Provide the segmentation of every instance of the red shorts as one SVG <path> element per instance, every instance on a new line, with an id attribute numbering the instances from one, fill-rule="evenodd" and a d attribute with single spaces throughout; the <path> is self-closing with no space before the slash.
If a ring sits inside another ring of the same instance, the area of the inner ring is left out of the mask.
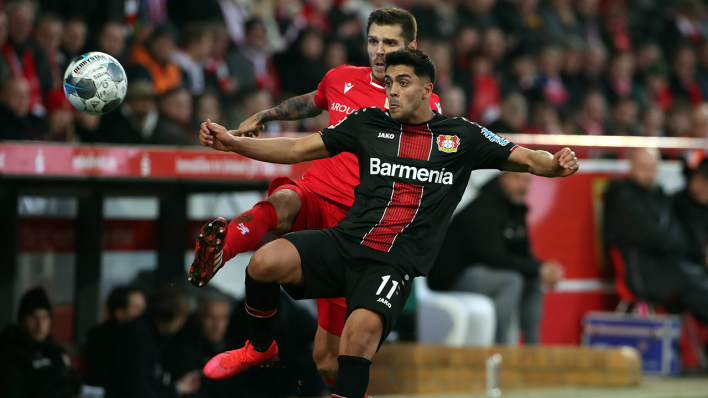
<path id="1" fill-rule="evenodd" d="M 278 177 L 271 182 L 268 192 L 269 196 L 280 189 L 290 189 L 297 193 L 301 202 L 301 208 L 291 230 L 293 232 L 311 229 L 324 229 L 336 226 L 349 211 L 349 207 L 343 205 L 330 200 L 315 193 L 309 188 L 306 181 L 302 179 L 294 180 L 287 177 Z M 318 324 L 329 333 L 341 336 L 345 322 L 346 308 L 346 302 L 343 297 L 332 299 L 318 299 Z"/>

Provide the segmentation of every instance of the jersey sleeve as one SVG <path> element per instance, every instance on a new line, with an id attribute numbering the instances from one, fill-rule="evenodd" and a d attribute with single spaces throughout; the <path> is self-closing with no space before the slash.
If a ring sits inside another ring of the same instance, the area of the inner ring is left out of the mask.
<path id="1" fill-rule="evenodd" d="M 463 118 L 469 125 L 474 152 L 470 158 L 473 163 L 473 169 L 499 169 L 508 158 L 517 145 L 481 126 Z"/>
<path id="2" fill-rule="evenodd" d="M 431 109 L 439 113 L 439 114 L 443 114 L 443 110 L 442 109 L 440 100 L 438 95 L 434 93 L 433 93 L 430 98 L 430 105 Z"/>
<path id="3" fill-rule="evenodd" d="M 335 125 L 322 130 L 319 133 L 331 157 L 343 152 L 356 153 L 358 146 L 358 133 L 363 125 L 366 112 L 360 110 L 343 118 L 340 122 Z"/>
<path id="4" fill-rule="evenodd" d="M 317 106 L 323 109 L 328 110 L 328 106 L 329 102 L 327 98 L 327 88 L 332 84 L 332 80 L 336 72 L 340 68 L 335 68 L 327 72 L 325 76 L 319 84 L 317 89 L 315 95 L 314 101 Z"/>

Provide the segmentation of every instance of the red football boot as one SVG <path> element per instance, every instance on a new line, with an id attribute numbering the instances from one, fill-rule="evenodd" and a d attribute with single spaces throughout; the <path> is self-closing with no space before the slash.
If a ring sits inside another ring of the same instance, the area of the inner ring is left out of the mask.
<path id="1" fill-rule="evenodd" d="M 228 227 L 228 221 L 220 216 L 209 221 L 200 231 L 196 244 L 194 261 L 189 271 L 189 280 L 194 286 L 199 287 L 205 286 L 214 276 L 219 269 L 223 266 L 223 253 L 224 241 Z"/>
<path id="2" fill-rule="evenodd" d="M 262 353 L 255 350 L 248 340 L 245 347 L 234 351 L 227 351 L 217 355 L 210 360 L 204 367 L 204 372 L 207 377 L 213 379 L 222 379 L 231 377 L 242 371 L 255 366 L 267 366 L 272 364 L 278 359 L 278 348 L 275 340 L 271 345 L 267 351 Z"/>

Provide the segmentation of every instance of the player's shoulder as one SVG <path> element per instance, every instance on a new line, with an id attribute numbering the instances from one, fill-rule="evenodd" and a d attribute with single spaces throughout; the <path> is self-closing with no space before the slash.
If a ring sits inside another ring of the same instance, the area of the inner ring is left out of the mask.
<path id="1" fill-rule="evenodd" d="M 442 121 L 446 127 L 461 134 L 468 135 L 474 138 L 485 139 L 499 144 L 504 147 L 510 142 L 503 137 L 494 133 L 485 127 L 464 117 L 449 117 Z"/>
<path id="2" fill-rule="evenodd" d="M 438 95 L 434 93 L 432 93 L 430 97 L 430 101 L 431 109 L 435 109 L 438 113 L 442 113 L 442 109 L 440 99 Z"/>
<path id="3" fill-rule="evenodd" d="M 346 80 L 359 79 L 363 78 L 367 76 L 371 73 L 371 67 L 360 67 L 348 65 L 343 65 L 330 70 L 327 74 L 327 78 L 331 79 Z"/>
<path id="4" fill-rule="evenodd" d="M 374 118 L 382 118 L 391 119 L 387 112 L 382 109 L 378 107 L 365 107 L 357 110 L 349 114 L 340 120 L 334 127 L 341 125 L 348 126 L 356 125 L 360 126 L 364 123 Z"/>

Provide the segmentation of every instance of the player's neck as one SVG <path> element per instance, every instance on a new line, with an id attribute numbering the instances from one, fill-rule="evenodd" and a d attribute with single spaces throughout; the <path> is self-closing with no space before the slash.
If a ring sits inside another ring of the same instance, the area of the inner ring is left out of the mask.
<path id="1" fill-rule="evenodd" d="M 415 113 L 411 115 L 411 117 L 404 120 L 398 120 L 403 124 L 413 125 L 420 124 L 427 122 L 433 118 L 435 114 L 428 105 L 427 107 L 422 107 L 418 109 Z"/>

